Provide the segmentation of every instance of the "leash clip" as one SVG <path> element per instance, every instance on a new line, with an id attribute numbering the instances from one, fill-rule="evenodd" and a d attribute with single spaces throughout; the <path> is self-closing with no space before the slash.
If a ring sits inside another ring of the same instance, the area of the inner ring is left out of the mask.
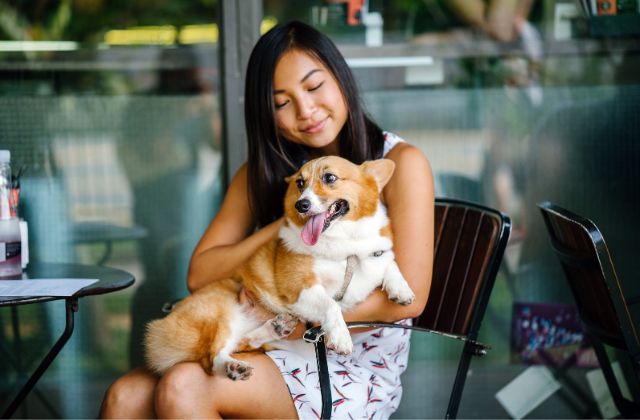
<path id="1" fill-rule="evenodd" d="M 323 336 L 324 336 L 325 332 L 321 327 L 317 326 L 315 327 L 310 328 L 304 332 L 303 337 L 304 341 L 309 342 L 307 343 L 315 344 L 319 342 Z"/>

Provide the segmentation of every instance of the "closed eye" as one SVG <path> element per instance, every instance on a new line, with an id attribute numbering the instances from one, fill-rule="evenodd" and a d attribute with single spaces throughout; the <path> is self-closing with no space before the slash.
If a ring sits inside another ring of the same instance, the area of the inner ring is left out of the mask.
<path id="1" fill-rule="evenodd" d="M 317 85 L 307 90 L 310 92 L 312 92 L 318 90 L 324 83 L 324 81 L 321 82 Z"/>
<path id="2" fill-rule="evenodd" d="M 274 105 L 276 109 L 280 109 L 287 105 L 289 103 L 288 99 L 287 101 L 280 103 L 274 103 Z"/>

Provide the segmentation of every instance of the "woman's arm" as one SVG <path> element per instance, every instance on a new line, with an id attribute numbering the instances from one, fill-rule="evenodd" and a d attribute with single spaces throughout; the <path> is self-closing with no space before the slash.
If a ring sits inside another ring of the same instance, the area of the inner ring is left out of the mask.
<path id="1" fill-rule="evenodd" d="M 431 284 L 432 274 L 434 239 L 434 219 L 435 203 L 432 172 L 429 163 L 420 150 L 406 143 L 400 143 L 386 156 L 395 162 L 396 166 L 393 176 L 383 191 L 383 200 L 386 204 L 392 225 L 395 257 L 401 271 L 417 298 L 411 305 L 404 306 L 391 302 L 384 291 L 377 289 L 363 302 L 343 314 L 346 321 L 372 321 L 391 322 L 407 318 L 413 318 L 422 313 L 427 302 Z M 288 339 L 301 339 L 307 327 L 301 322 Z M 352 334 L 363 329 L 351 329 Z"/>
<path id="2" fill-rule="evenodd" d="M 434 192 L 432 171 L 428 161 L 421 151 L 412 145 L 400 143 L 389 152 L 387 157 L 395 162 L 396 166 L 393 176 L 383 191 L 383 200 L 386 204 L 392 227 L 395 257 L 401 272 L 416 295 L 416 299 L 411 305 L 402 306 L 390 301 L 385 292 L 377 290 L 363 302 L 350 311 L 344 314 L 347 321 L 395 321 L 400 319 L 416 317 L 422 312 L 427 302 L 431 284 L 434 242 Z"/>
<path id="3" fill-rule="evenodd" d="M 192 292 L 216 280 L 228 278 L 238 266 L 246 260 L 263 244 L 267 242 L 276 235 L 282 223 L 282 219 L 275 222 L 250 235 L 249 234 L 254 225 L 253 218 L 249 206 L 247 184 L 247 169 L 245 164 L 238 171 L 234 177 L 225 196 L 220 210 L 210 224 L 197 245 L 191 257 L 188 275 L 187 286 Z"/>

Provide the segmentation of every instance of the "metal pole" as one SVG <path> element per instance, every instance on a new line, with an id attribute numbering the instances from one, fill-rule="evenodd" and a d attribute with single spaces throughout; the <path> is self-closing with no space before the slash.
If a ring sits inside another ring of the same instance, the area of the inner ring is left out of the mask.
<path id="1" fill-rule="evenodd" d="M 247 159 L 246 135 L 244 120 L 244 81 L 248 59 L 252 49 L 260 35 L 260 26 L 263 14 L 262 0 L 221 0 L 220 5 L 220 47 L 222 110 L 224 143 L 223 147 L 225 162 L 225 186 L 239 168 Z"/>

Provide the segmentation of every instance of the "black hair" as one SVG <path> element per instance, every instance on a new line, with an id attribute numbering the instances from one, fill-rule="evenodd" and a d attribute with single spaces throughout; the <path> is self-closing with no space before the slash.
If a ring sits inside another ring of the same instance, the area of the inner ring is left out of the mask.
<path id="1" fill-rule="evenodd" d="M 283 200 L 286 189 L 285 177 L 294 173 L 309 157 L 309 148 L 281 138 L 277 130 L 273 94 L 273 78 L 276 65 L 283 54 L 291 50 L 298 50 L 309 54 L 326 66 L 336 79 L 344 97 L 348 113 L 346 122 L 339 134 L 338 143 L 340 156 L 358 164 L 365 161 L 382 157 L 384 139 L 382 131 L 367 114 L 362 103 L 354 77 L 344 58 L 335 45 L 325 34 L 302 22 L 294 21 L 277 25 L 259 39 L 250 56 L 247 69 L 245 87 L 245 120 L 248 143 L 248 189 L 249 203 L 258 226 L 263 226 L 283 216 Z"/>

